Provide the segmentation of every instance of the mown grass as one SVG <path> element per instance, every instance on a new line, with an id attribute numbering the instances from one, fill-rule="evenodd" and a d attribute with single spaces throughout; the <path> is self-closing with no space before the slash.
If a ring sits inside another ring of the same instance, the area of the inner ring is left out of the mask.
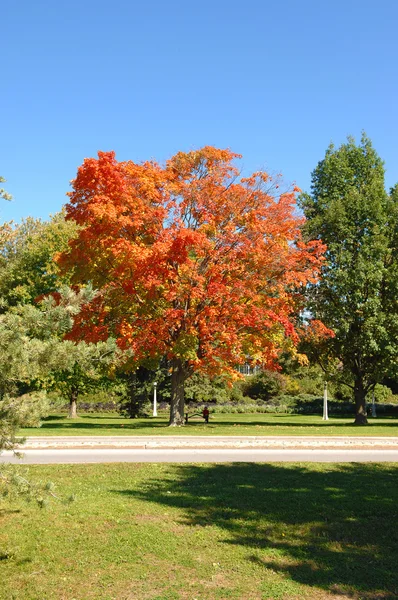
<path id="1" fill-rule="evenodd" d="M 135 419 L 128 419 L 116 414 L 105 414 L 82 414 L 76 419 L 69 419 L 64 415 L 58 414 L 47 417 L 40 428 L 21 429 L 21 435 L 29 436 L 46 435 L 52 436 L 61 435 L 176 435 L 218 435 L 297 436 L 325 435 L 330 436 L 398 436 L 398 419 L 392 418 L 369 418 L 369 426 L 357 426 L 353 424 L 353 417 L 346 418 L 332 417 L 327 421 L 322 421 L 321 416 L 314 415 L 310 416 L 285 414 L 212 414 L 210 422 L 207 426 L 203 421 L 193 421 L 181 428 L 171 428 L 167 426 L 167 415 L 163 415 L 157 418 Z"/>
<path id="2" fill-rule="evenodd" d="M 333 600 L 351 598 L 355 600 L 392 600 L 398 598 L 398 531 L 396 526 L 398 507 L 397 464 L 241 464 L 194 465 L 140 464 L 35 466 L 28 469 L 30 477 L 55 480 L 60 495 L 78 494 L 76 500 L 70 507 L 57 502 L 42 510 L 34 505 L 3 506 L 0 515 L 0 599 L 35 600 L 149 600 L 298 599 Z"/>

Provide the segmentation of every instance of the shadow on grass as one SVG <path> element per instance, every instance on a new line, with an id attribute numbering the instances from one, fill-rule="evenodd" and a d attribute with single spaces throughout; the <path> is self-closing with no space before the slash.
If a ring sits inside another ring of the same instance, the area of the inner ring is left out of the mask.
<path id="1" fill-rule="evenodd" d="M 308 468 L 302 465 L 280 466 L 238 463 L 231 465 L 175 465 L 170 468 L 168 480 L 150 479 L 144 489 L 131 489 L 117 490 L 119 494 L 183 510 L 185 524 L 192 526 L 215 526 L 225 532 L 223 543 L 243 546 L 247 550 L 246 559 L 266 568 L 280 572 L 300 583 L 359 600 L 392 600 L 398 598 L 397 562 L 398 558 L 398 532 L 397 525 L 398 501 L 397 468 L 390 465 L 360 464 L 325 465 Z"/>
<path id="2" fill-rule="evenodd" d="M 75 422 L 64 422 L 60 421 L 58 422 L 42 422 L 40 429 L 42 430 L 49 429 L 60 429 L 77 430 L 81 429 L 88 430 L 90 429 L 95 430 L 99 430 L 106 429 L 110 430 L 114 429 L 120 431 L 122 426 L 125 430 L 135 430 L 143 428 L 166 428 L 167 424 L 163 422 L 148 422 L 144 423 L 136 421 L 128 421 L 121 423 L 101 423 Z"/>
<path id="3" fill-rule="evenodd" d="M 71 430 L 90 429 L 97 430 L 106 429 L 110 430 L 114 429 L 119 431 L 122 426 L 125 430 L 155 429 L 164 428 L 168 426 L 166 421 L 156 421 L 149 418 L 144 420 L 122 420 L 119 418 L 116 423 L 106 422 L 111 420 L 110 416 L 106 417 L 88 416 L 84 415 L 83 420 L 72 421 L 66 417 L 46 417 L 41 424 L 41 430 L 50 429 L 66 429 Z M 239 427 L 256 427 L 256 429 L 267 428 L 271 428 L 277 430 L 283 428 L 289 428 L 312 429 L 322 427 L 334 429 L 345 428 L 351 428 L 356 431 L 361 431 L 362 428 L 352 422 L 348 422 L 329 421 L 325 425 L 321 421 L 312 423 L 296 421 L 293 422 L 285 421 L 281 423 L 270 421 L 236 421 L 232 420 L 224 421 L 218 421 L 214 418 L 208 426 L 200 422 L 189 423 L 185 425 L 184 431 L 190 428 L 205 427 L 211 429 L 216 427 L 221 435 L 224 428 Z M 391 422 L 385 422 L 375 421 L 362 429 L 368 431 L 373 425 L 379 428 L 397 428 L 398 424 L 397 419 L 392 419 Z M 102 418 L 103 422 L 90 422 L 90 420 L 97 421 L 101 420 Z"/>
<path id="4" fill-rule="evenodd" d="M 281 423 L 275 422 L 270 420 L 265 422 L 244 420 L 240 421 L 235 421 L 231 420 L 227 421 L 218 421 L 214 420 L 209 422 L 219 427 L 232 426 L 242 426 L 271 427 L 276 429 L 288 427 L 301 428 L 316 428 L 323 427 L 327 428 L 352 427 L 356 430 L 363 429 L 354 423 L 354 416 L 351 422 L 336 422 L 334 419 L 341 418 L 346 420 L 351 417 L 333 417 L 333 422 L 330 420 L 325 423 L 319 417 L 319 422 L 314 422 L 310 423 L 297 421 L 291 422 L 286 421 Z M 398 427 L 398 422 L 395 418 L 392 422 L 386 423 L 385 422 L 381 423 L 375 420 L 373 424 L 379 427 Z M 368 427 L 372 427 L 372 422 L 369 422 L 368 426 L 363 427 L 364 431 Z M 275 417 L 280 419 L 280 414 Z"/>

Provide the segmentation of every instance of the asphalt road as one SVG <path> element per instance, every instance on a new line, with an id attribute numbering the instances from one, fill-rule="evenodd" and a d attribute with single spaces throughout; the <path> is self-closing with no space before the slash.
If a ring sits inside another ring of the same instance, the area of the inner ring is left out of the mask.
<path id="1" fill-rule="evenodd" d="M 368 450 L 354 449 L 343 450 L 333 449 L 187 449 L 119 449 L 46 449 L 26 450 L 22 459 L 18 459 L 10 452 L 5 452 L 0 455 L 0 462 L 24 464 L 70 464 L 136 462 L 205 463 L 213 462 L 217 463 L 234 462 L 378 462 L 398 462 L 398 450 L 372 449 Z"/>

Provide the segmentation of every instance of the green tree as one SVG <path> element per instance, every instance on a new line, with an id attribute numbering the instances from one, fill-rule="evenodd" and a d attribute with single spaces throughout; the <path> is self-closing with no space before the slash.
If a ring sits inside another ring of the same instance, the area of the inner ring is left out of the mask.
<path id="1" fill-rule="evenodd" d="M 57 265 L 53 259 L 56 254 L 67 249 L 69 240 L 76 236 L 77 229 L 75 223 L 65 221 L 64 214 L 61 212 L 51 217 L 49 221 L 43 221 L 29 217 L 15 225 L 8 223 L 3 224 L 0 228 L 0 295 L 3 300 L 3 311 L 9 306 L 20 304 L 33 303 L 37 297 L 54 292 L 62 285 L 68 283 L 68 279 L 65 275 L 61 277 Z"/>
<path id="2" fill-rule="evenodd" d="M 90 343 L 80 342 L 73 345 L 73 359 L 63 368 L 52 372 L 42 383 L 46 389 L 55 389 L 69 404 L 69 418 L 77 418 L 77 403 L 79 395 L 110 387 L 112 383 L 111 374 L 116 368 L 121 357 L 121 353 L 116 346 L 115 340 L 109 338 L 106 342 Z M 65 341 L 64 345 L 72 342 Z"/>
<path id="3" fill-rule="evenodd" d="M 312 350 L 327 371 L 331 365 L 341 381 L 353 389 L 356 408 L 356 424 L 366 424 L 366 395 L 383 378 L 396 372 L 398 353 L 396 342 L 398 331 L 398 280 L 397 259 L 398 193 L 396 187 L 389 196 L 385 189 L 383 163 L 364 134 L 359 145 L 351 138 L 337 150 L 332 144 L 313 172 L 311 194 L 303 194 L 299 201 L 307 220 L 304 226 L 306 240 L 322 240 L 327 246 L 326 260 L 323 268 L 321 282 L 309 287 L 310 309 L 313 316 L 335 331 L 335 336 L 313 344 Z"/>

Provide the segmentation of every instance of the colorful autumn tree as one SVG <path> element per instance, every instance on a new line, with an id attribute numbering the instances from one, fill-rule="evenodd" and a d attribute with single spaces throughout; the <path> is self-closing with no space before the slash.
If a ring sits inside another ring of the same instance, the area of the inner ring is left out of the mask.
<path id="1" fill-rule="evenodd" d="M 66 210 L 67 218 L 79 224 L 79 234 L 70 244 L 70 250 L 57 258 L 60 265 L 71 272 L 74 283 L 90 283 L 101 291 L 76 320 L 72 337 L 95 341 L 115 335 L 120 346 L 131 350 L 137 365 L 166 355 L 170 362 L 172 383 L 170 425 L 183 425 L 184 401 L 184 382 L 196 370 L 212 375 L 226 371 L 233 372 L 236 365 L 249 360 L 270 368 L 275 367 L 280 350 L 293 347 L 299 342 L 295 322 L 303 301 L 300 289 L 308 283 L 316 281 L 324 249 L 320 241 L 302 242 L 300 235 L 301 220 L 295 212 L 295 190 L 277 195 L 269 178 L 263 171 L 241 179 L 234 163 L 239 156 L 227 150 L 205 147 L 198 151 L 177 154 L 163 166 L 156 163 L 117 162 L 113 152 L 100 152 L 97 159 L 86 159 L 78 171 Z"/>

